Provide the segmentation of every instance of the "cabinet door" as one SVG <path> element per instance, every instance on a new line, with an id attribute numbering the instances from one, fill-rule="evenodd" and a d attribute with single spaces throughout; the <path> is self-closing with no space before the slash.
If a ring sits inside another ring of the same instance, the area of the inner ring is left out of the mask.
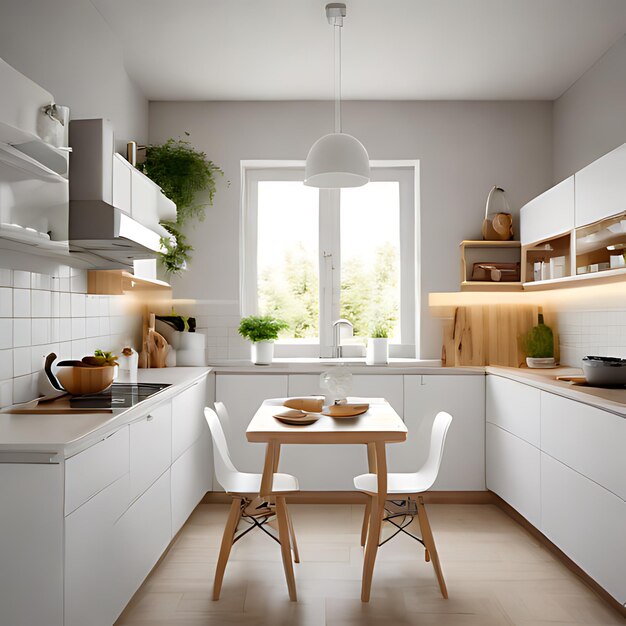
<path id="1" fill-rule="evenodd" d="M 262 473 L 265 451 L 265 445 L 248 443 L 246 439 L 246 430 L 249 423 L 254 414 L 264 400 L 270 398 L 288 397 L 288 375 L 261 374 L 247 375 L 233 375 L 217 373 L 216 378 L 216 400 L 224 403 L 229 413 L 231 438 L 228 442 L 230 452 L 233 462 L 239 471 L 258 473 Z"/>
<path id="2" fill-rule="evenodd" d="M 128 503 L 129 479 L 127 474 L 103 490 L 65 518 L 65 626 L 111 626 L 123 608 L 122 600 L 127 582 L 126 571 L 128 566 L 116 528 L 116 522 L 122 515 Z"/>
<path id="3" fill-rule="evenodd" d="M 575 174 L 576 227 L 587 225 L 604 218 L 626 211 L 626 159 L 626 143 L 595 161 Z"/>
<path id="4" fill-rule="evenodd" d="M 159 188 L 149 179 L 135 168 L 132 173 L 131 195 L 132 197 L 132 216 L 135 220 L 148 227 L 153 226 L 159 222 L 157 206 L 158 202 Z"/>
<path id="5" fill-rule="evenodd" d="M 133 167 L 120 154 L 113 154 L 113 190 L 112 194 L 114 206 L 130 216 L 131 213 L 131 177 Z"/>
<path id="6" fill-rule="evenodd" d="M 172 537 L 171 518 L 171 501 L 170 472 L 168 469 L 126 512 L 116 525 L 118 536 L 123 537 L 125 588 L 122 608 L 134 594 L 170 543 Z M 121 570 L 117 575 L 122 575 Z"/>
<path id="7" fill-rule="evenodd" d="M 527 203 L 520 211 L 520 237 L 522 245 L 526 245 L 539 242 L 570 231 L 574 228 L 575 214 L 574 176 L 571 176 Z"/>
<path id="8" fill-rule="evenodd" d="M 211 466 L 212 460 L 211 441 L 208 429 L 206 433 L 173 464 L 171 470 L 171 514 L 172 534 L 178 532 L 205 494 L 211 490 L 212 476 Z"/>
<path id="9" fill-rule="evenodd" d="M 206 385 L 206 379 L 203 379 L 177 395 L 172 402 L 172 460 L 176 459 L 198 439 L 207 425 L 203 413 L 207 398 Z"/>
<path id="10" fill-rule="evenodd" d="M 521 438 L 534 446 L 539 448 L 540 434 L 540 390 L 505 378 L 489 375 L 486 378 L 486 420 Z"/>
<path id="11" fill-rule="evenodd" d="M 626 419 L 606 411 L 548 393 L 541 391 L 541 450 L 626 500 Z"/>
<path id="12" fill-rule="evenodd" d="M 626 503 L 612 493 L 542 452 L 541 457 L 541 531 L 588 574 L 621 603 L 626 603 Z"/>
<path id="13" fill-rule="evenodd" d="M 36 625 L 63 626 L 63 470 L 61 464 L 26 464 L 0 463 L 0 594 L 0 623 L 9 626 L 31 626 Z"/>
<path id="14" fill-rule="evenodd" d="M 415 472 L 422 466 L 428 455 L 432 425 L 438 411 L 446 411 L 454 417 L 447 438 L 441 468 L 433 490 L 485 490 L 485 377 L 469 375 L 405 375 L 404 380 L 404 419 L 408 429 L 408 437 L 406 443 L 387 446 L 390 471 L 403 472 Z"/>
<path id="15" fill-rule="evenodd" d="M 131 501 L 146 491 L 171 465 L 172 444 L 171 433 L 171 403 L 167 402 L 157 407 L 141 419 L 130 424 L 130 469 Z"/>
<path id="16" fill-rule="evenodd" d="M 528 443 L 495 425 L 488 423 L 486 429 L 486 477 L 488 489 L 496 493 L 535 526 L 539 528 L 540 520 L 540 451 Z"/>

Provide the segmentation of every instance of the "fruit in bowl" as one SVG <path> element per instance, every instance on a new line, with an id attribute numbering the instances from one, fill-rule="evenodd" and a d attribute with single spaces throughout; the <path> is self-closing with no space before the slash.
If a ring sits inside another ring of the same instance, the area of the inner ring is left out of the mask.
<path id="1" fill-rule="evenodd" d="M 117 357 L 110 352 L 105 352 L 101 350 L 96 350 L 93 356 L 87 356 L 79 361 L 63 361 L 57 364 L 56 377 L 67 392 L 73 395 L 85 395 L 98 393 L 107 389 L 112 384 L 115 374 L 115 367 L 117 363 Z"/>

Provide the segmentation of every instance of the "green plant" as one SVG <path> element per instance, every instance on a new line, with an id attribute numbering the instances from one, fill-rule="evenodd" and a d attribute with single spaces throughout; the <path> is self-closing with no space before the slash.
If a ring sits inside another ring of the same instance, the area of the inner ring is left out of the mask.
<path id="1" fill-rule="evenodd" d="M 386 320 L 373 323 L 370 329 L 370 338 L 388 338 L 392 330 L 393 325 L 391 320 Z"/>
<path id="2" fill-rule="evenodd" d="M 201 151 L 194 148 L 189 141 L 182 139 L 168 139 L 164 144 L 147 146 L 145 161 L 136 166 L 160 187 L 165 195 L 177 205 L 177 217 L 175 222 L 163 222 L 162 224 L 172 237 L 162 237 L 161 243 L 165 250 L 161 257 L 161 262 L 168 274 L 178 274 L 185 268 L 193 250 L 180 230 L 191 219 L 204 220 L 206 207 L 212 205 L 216 189 L 216 179 L 218 175 L 223 176 L 223 171 Z M 206 193 L 203 202 L 198 200 L 200 192 Z M 184 134 L 189 138 L 189 132 Z"/>
<path id="3" fill-rule="evenodd" d="M 288 328 L 288 324 L 282 320 L 276 318 L 272 316 L 249 316 L 241 319 L 238 331 L 241 336 L 248 339 L 254 343 L 262 341 L 271 341 L 277 339 L 280 332 Z"/>
<path id="4" fill-rule="evenodd" d="M 543 315 L 539 314 L 538 325 L 530 329 L 524 340 L 524 347 L 528 357 L 535 358 L 549 358 L 554 356 L 554 341 L 553 332 L 544 322 Z"/>
<path id="5" fill-rule="evenodd" d="M 113 366 L 118 365 L 118 357 L 111 352 L 107 352 L 102 350 L 96 349 L 93 356 L 89 356 L 83 357 L 82 362 L 87 365 L 94 366 Z"/>

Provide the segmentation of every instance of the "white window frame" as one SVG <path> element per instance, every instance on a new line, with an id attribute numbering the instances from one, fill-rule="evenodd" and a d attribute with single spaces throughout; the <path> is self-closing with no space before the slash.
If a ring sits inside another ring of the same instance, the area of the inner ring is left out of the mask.
<path id="1" fill-rule="evenodd" d="M 415 160 L 371 161 L 371 181 L 400 181 L 400 238 L 401 344 L 390 344 L 390 357 L 415 358 L 419 353 L 419 331 L 420 291 L 418 266 L 419 258 L 419 161 Z M 340 318 L 340 191 L 332 189 L 321 189 L 319 202 L 320 216 L 319 251 L 320 298 L 319 343 L 301 341 L 276 343 L 276 357 L 330 357 L 332 344 L 332 321 Z M 263 161 L 241 161 L 240 279 L 240 307 L 242 316 L 258 314 L 257 283 L 258 183 L 265 180 L 303 181 L 305 161 L 293 161 L 261 160 Z M 332 293 L 324 295 L 323 289 Z"/>

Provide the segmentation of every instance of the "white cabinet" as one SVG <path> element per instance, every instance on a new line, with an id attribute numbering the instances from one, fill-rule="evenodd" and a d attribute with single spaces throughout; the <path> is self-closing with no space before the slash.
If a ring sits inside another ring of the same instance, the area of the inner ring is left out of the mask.
<path id="1" fill-rule="evenodd" d="M 541 531 L 587 573 L 621 603 L 626 603 L 626 502 L 582 475 L 547 455 L 541 453 Z"/>
<path id="2" fill-rule="evenodd" d="M 157 407 L 140 419 L 130 424 L 130 497 L 132 501 L 147 490 L 154 482 L 159 477 L 170 467 L 172 458 L 171 417 L 171 403 L 167 402 Z"/>
<path id="3" fill-rule="evenodd" d="M 265 445 L 254 443 L 248 443 L 246 439 L 246 430 L 249 423 L 254 414 L 264 400 L 270 398 L 283 398 L 288 396 L 288 375 L 258 374 L 251 375 L 241 374 L 225 374 L 217 373 L 216 378 L 216 400 L 224 403 L 229 413 L 231 424 L 231 438 L 228 443 L 231 456 L 235 465 L 239 471 L 258 473 L 262 472 L 264 460 Z M 216 483 L 213 488 L 220 489 Z"/>
<path id="4" fill-rule="evenodd" d="M 617 214 L 626 211 L 626 143 L 598 159 L 575 174 L 576 227 L 583 226 Z"/>
<path id="5" fill-rule="evenodd" d="M 173 463 L 171 470 L 171 520 L 172 534 L 177 533 L 200 501 L 208 491 L 212 490 L 212 470 L 211 438 L 207 427 L 206 431 L 195 444 Z"/>
<path id="6" fill-rule="evenodd" d="M 504 378 L 493 376 L 487 376 L 486 385 L 486 421 L 494 424 L 524 440 L 537 448 L 540 444 L 540 429 L 541 393 L 537 388 Z"/>
<path id="7" fill-rule="evenodd" d="M 100 492 L 68 516 L 65 521 L 65 626 L 111 626 L 123 608 L 125 591 L 127 587 L 125 556 L 121 537 L 117 532 L 116 523 L 128 506 L 129 480 L 127 474 Z"/>
<path id="8" fill-rule="evenodd" d="M 168 469 L 139 499 L 134 502 L 117 524 L 118 536 L 121 536 L 124 555 L 123 567 L 117 572 L 117 576 L 125 577 L 126 585 L 122 608 L 134 594 L 167 547 L 172 537 L 170 470 Z M 86 620 L 83 625 L 91 622 Z"/>
<path id="9" fill-rule="evenodd" d="M 171 221 L 176 221 L 176 205 L 164 195 L 158 186 L 146 176 L 135 168 L 132 168 L 132 182 L 131 187 L 132 209 L 132 218 L 149 227 L 162 220 Z"/>
<path id="10" fill-rule="evenodd" d="M 132 213 L 131 185 L 132 172 L 133 166 L 119 154 L 115 153 L 113 156 L 113 170 L 112 175 L 113 193 L 112 197 L 114 206 L 130 216 Z"/>
<path id="11" fill-rule="evenodd" d="M 63 473 L 61 464 L 20 464 L 0 462 L 0 530 L 0 624 L 10 626 L 63 626 Z"/>
<path id="12" fill-rule="evenodd" d="M 439 411 L 447 411 L 454 417 L 447 438 L 443 459 L 438 478 L 433 490 L 485 490 L 484 444 L 485 440 L 485 377 L 481 375 L 405 375 L 404 380 L 404 420 L 408 429 L 407 443 L 388 445 L 389 471 L 416 472 L 426 460 L 430 443 L 430 435 L 434 418 Z"/>
<path id="13" fill-rule="evenodd" d="M 575 205 L 574 176 L 571 176 L 532 200 L 520 209 L 520 237 L 522 245 L 527 245 L 539 242 L 566 233 L 574 228 L 575 220 Z"/>
<path id="14" fill-rule="evenodd" d="M 172 460 L 175 460 L 197 440 L 203 432 L 206 423 L 203 413 L 207 398 L 206 379 L 203 379 L 177 395 L 172 402 Z"/>
<path id="15" fill-rule="evenodd" d="M 626 501 L 626 419 L 606 411 L 548 393 L 541 392 L 541 450 L 612 492 Z"/>
<path id="16" fill-rule="evenodd" d="M 535 526 L 539 528 L 541 519 L 540 498 L 540 453 L 539 449 L 494 424 L 488 423 L 486 427 L 486 454 L 487 464 L 486 477 L 488 489 L 496 493 Z"/>
<path id="17" fill-rule="evenodd" d="M 69 514 L 90 498 L 122 476 L 129 472 L 129 438 L 128 427 L 124 426 L 110 436 L 87 449 L 66 460 L 65 465 L 65 513 Z"/>

